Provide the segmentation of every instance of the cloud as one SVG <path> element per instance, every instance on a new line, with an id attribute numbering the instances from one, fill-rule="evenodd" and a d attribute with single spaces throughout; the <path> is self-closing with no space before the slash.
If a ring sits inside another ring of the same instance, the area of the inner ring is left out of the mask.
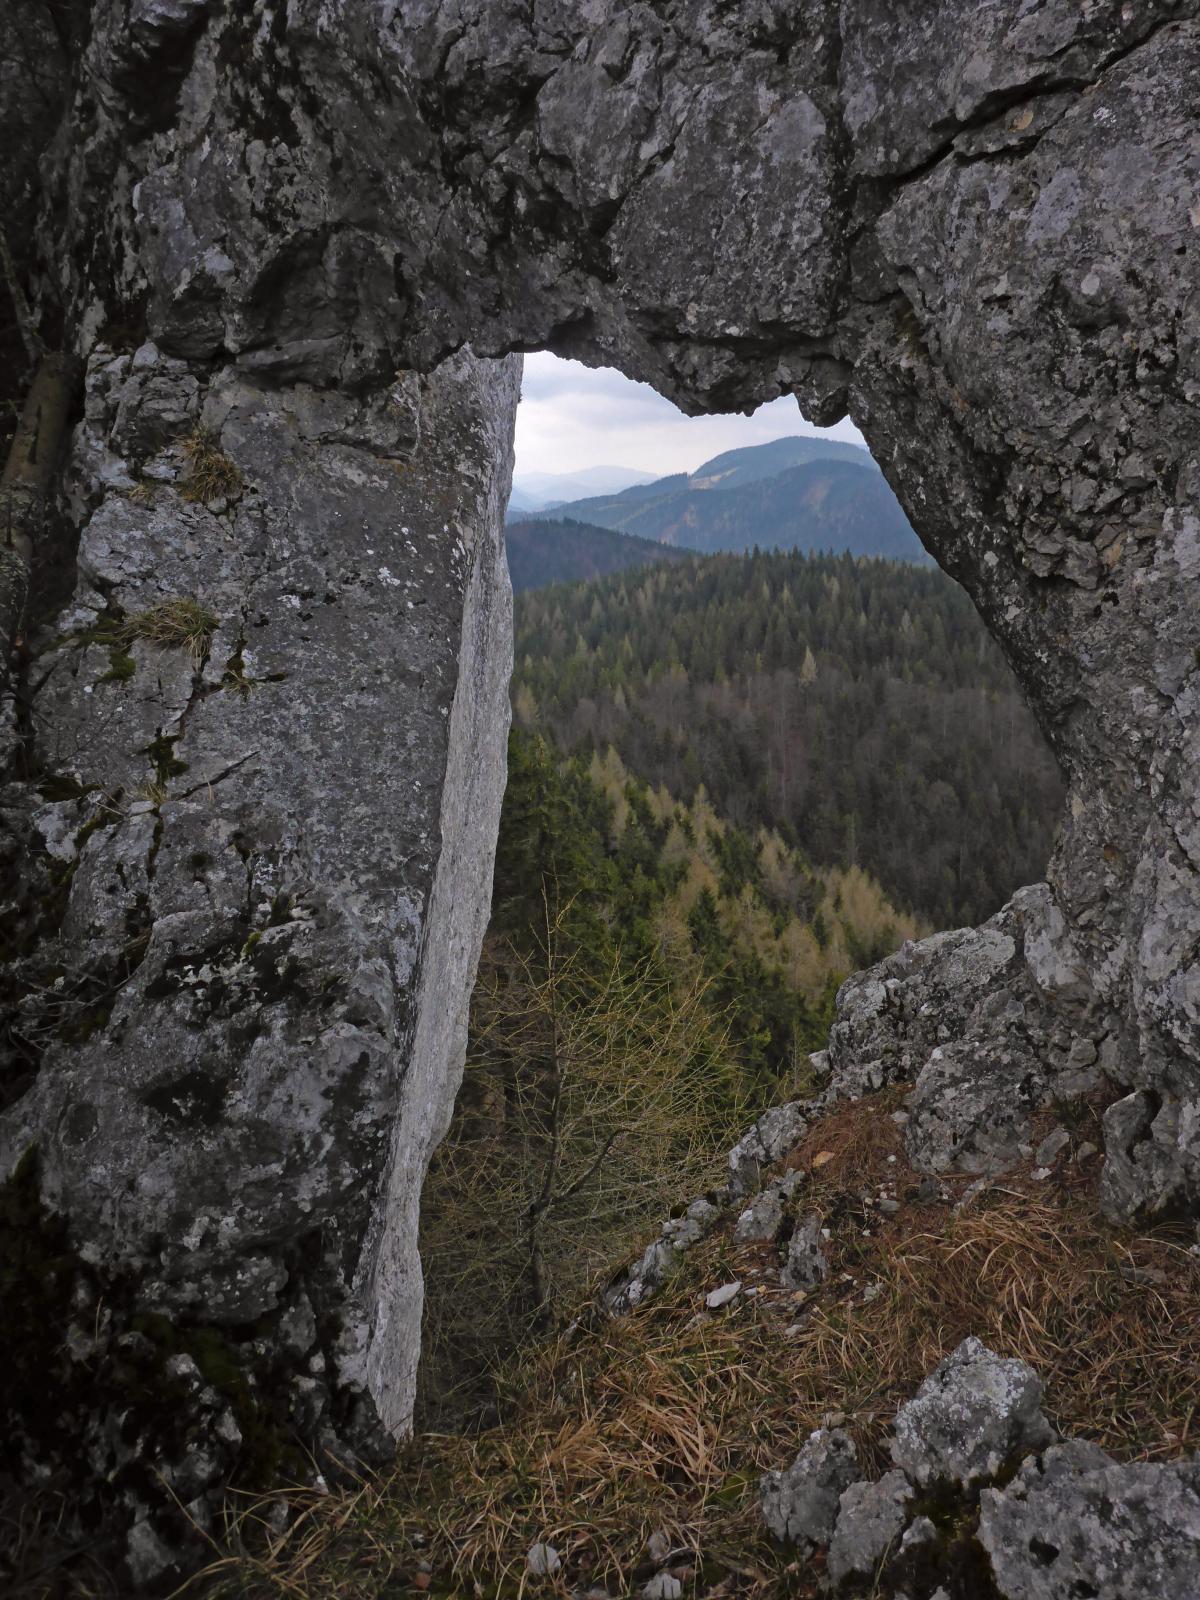
<path id="1" fill-rule="evenodd" d="M 802 417 L 793 398 L 785 396 L 763 405 L 751 418 L 735 415 L 688 418 L 646 384 L 634 382 L 612 368 L 592 369 L 544 352 L 527 356 L 516 430 L 517 472 L 568 472 L 591 466 L 618 465 L 660 474 L 692 470 L 709 457 L 730 448 L 767 442 L 786 435 L 821 435 L 863 444 L 862 436 L 847 419 L 830 429 L 816 429 Z"/>

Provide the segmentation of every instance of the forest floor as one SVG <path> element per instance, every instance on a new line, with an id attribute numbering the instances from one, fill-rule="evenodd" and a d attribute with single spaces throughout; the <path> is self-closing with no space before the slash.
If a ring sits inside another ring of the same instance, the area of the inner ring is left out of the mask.
<path id="1" fill-rule="evenodd" d="M 679 1579 L 683 1594 L 723 1599 L 815 1594 L 822 1568 L 772 1544 L 758 1513 L 758 1482 L 765 1469 L 785 1466 L 816 1426 L 841 1425 L 853 1436 L 868 1476 L 886 1469 L 890 1421 L 932 1368 L 968 1334 L 1035 1367 L 1046 1385 L 1045 1413 L 1063 1435 L 1088 1438 L 1121 1459 L 1174 1459 L 1200 1443 L 1200 1263 L 1184 1230 L 1122 1231 L 1098 1224 L 1099 1125 L 1089 1112 L 1047 1176 L 1031 1164 L 979 1186 L 957 1176 L 932 1185 L 907 1165 L 898 1113 L 905 1092 L 895 1089 L 837 1109 L 810 1131 L 784 1164 L 806 1171 L 800 1210 L 820 1213 L 828 1230 L 829 1279 L 805 1294 L 779 1285 L 777 1245 L 735 1243 L 732 1217 L 692 1253 L 659 1297 L 619 1321 L 592 1315 L 553 1342 L 523 1353 L 501 1382 L 501 1423 L 469 1437 L 418 1436 L 391 1474 L 319 1495 L 307 1491 L 246 1504 L 207 1573 L 187 1586 L 188 1595 L 361 1599 L 423 1594 L 485 1598 L 633 1592 L 661 1570 Z M 563 1565 L 553 1578 L 530 1575 L 526 1553 L 539 1541 L 554 1546 Z M 706 1310 L 706 1293 L 736 1279 L 743 1289 L 724 1309 Z"/>

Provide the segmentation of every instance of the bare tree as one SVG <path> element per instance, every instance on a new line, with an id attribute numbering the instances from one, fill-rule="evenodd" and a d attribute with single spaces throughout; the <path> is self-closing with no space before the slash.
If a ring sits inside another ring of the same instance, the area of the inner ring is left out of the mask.
<path id="1" fill-rule="evenodd" d="M 435 1159 L 425 1194 L 422 1249 L 430 1288 L 430 1365 L 442 1380 L 487 1367 L 576 1307 L 592 1278 L 619 1263 L 678 1197 L 702 1188 L 719 1155 L 735 1138 L 742 1119 L 738 1081 L 730 1063 L 727 1020 L 713 1008 L 707 979 L 674 977 L 653 955 L 631 960 L 617 947 L 598 958 L 580 949 L 570 936 L 571 905 L 554 910 L 547 900 L 542 935 L 531 951 L 494 940 L 488 947 L 477 989 L 466 1077 L 454 1126 Z"/>

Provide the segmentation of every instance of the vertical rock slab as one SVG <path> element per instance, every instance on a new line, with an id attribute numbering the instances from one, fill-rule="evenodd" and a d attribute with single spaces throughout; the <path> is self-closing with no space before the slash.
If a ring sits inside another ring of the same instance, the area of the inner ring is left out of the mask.
<path id="1" fill-rule="evenodd" d="M 33 1082 L 0 1119 L 5 1172 L 35 1150 L 42 1205 L 67 1220 L 71 1245 L 112 1304 L 105 1337 L 149 1339 L 165 1357 L 219 1340 L 228 1362 L 282 1434 L 372 1457 L 410 1424 L 420 1306 L 416 1206 L 428 1158 L 449 1117 L 463 1061 L 468 1001 L 490 901 L 491 866 L 505 774 L 512 612 L 501 534 L 520 363 L 456 357 L 432 374 L 353 401 L 304 386 L 267 390 L 225 369 L 206 383 L 147 343 L 131 354 L 96 351 L 73 466 L 76 494 L 95 505 L 81 533 L 77 595 L 37 658 L 41 806 L 32 819 L 34 848 L 54 865 L 60 927 L 38 950 L 45 984 L 31 968 L 19 1028 L 36 1056 Z M 211 1473 L 175 1492 L 192 1502 L 238 1465 L 242 1441 L 211 1451 Z M 119 1483 L 124 1451 L 105 1444 L 104 1396 L 82 1432 Z"/>

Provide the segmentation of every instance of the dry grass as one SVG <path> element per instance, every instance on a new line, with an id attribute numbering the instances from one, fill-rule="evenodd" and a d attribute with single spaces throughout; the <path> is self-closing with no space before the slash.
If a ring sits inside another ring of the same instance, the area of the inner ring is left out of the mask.
<path id="1" fill-rule="evenodd" d="M 219 624 L 219 619 L 197 600 L 176 597 L 126 619 L 121 628 L 122 642 L 127 649 L 135 639 L 142 639 L 164 648 L 182 649 L 198 662 L 207 655 L 212 636 Z"/>
<path id="2" fill-rule="evenodd" d="M 234 463 L 221 449 L 217 437 L 207 429 L 197 428 L 182 441 L 186 464 L 186 474 L 179 487 L 182 498 L 188 501 L 207 505 L 235 497 L 240 493 L 243 483 L 242 474 Z"/>
<path id="3" fill-rule="evenodd" d="M 565 1586 L 630 1585 L 652 1531 L 663 1528 L 689 1555 L 675 1568 L 704 1594 L 809 1594 L 814 1573 L 787 1566 L 763 1535 L 754 1503 L 760 1471 L 791 1459 L 799 1440 L 832 1413 L 842 1413 L 867 1465 L 883 1468 L 890 1419 L 938 1359 L 969 1333 L 1036 1366 L 1046 1382 L 1046 1411 L 1063 1433 L 1090 1438 L 1121 1458 L 1171 1458 L 1194 1446 L 1200 1398 L 1200 1264 L 1169 1230 L 1143 1237 L 1098 1226 L 1093 1173 L 1065 1162 L 1062 1178 L 1038 1184 L 1026 1172 L 1001 1181 L 954 1213 L 966 1179 L 948 1184 L 949 1196 L 923 1203 L 891 1117 L 895 1094 L 845 1109 L 814 1129 L 792 1160 L 812 1172 L 804 1203 L 821 1210 L 831 1231 L 829 1281 L 805 1298 L 773 1283 L 774 1247 L 735 1247 L 727 1231 L 697 1249 L 667 1294 L 621 1322 L 603 1324 L 541 1349 L 514 1372 L 506 1422 L 475 1438 L 418 1439 L 392 1477 L 328 1496 L 291 1495 L 297 1514 L 285 1535 L 269 1533 L 262 1503 L 244 1510 L 224 1557 L 203 1580 L 223 1594 L 362 1598 L 414 1592 L 519 1596 L 528 1584 L 523 1555 L 534 1539 L 548 1539 L 563 1553 Z M 761 1291 L 712 1316 L 703 1310 L 703 1291 L 733 1275 Z M 882 1185 L 901 1202 L 894 1216 L 863 1202 Z"/>

